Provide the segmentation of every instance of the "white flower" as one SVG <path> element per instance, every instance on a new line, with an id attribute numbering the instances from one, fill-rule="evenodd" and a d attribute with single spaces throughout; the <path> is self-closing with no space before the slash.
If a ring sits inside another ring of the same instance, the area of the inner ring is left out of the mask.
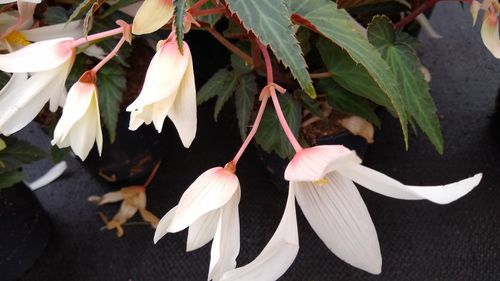
<path id="1" fill-rule="evenodd" d="M 85 160 L 94 144 L 96 142 L 99 153 L 101 155 L 103 141 L 98 102 L 97 95 L 97 88 L 95 84 L 95 75 L 91 70 L 84 74 L 80 80 L 73 85 L 69 91 L 62 115 L 55 128 L 54 137 L 51 143 L 61 148 L 70 146 L 76 155 Z"/>
<path id="2" fill-rule="evenodd" d="M 274 236 L 258 257 L 249 264 L 226 273 L 221 280 L 274 280 L 280 277 L 292 263 L 296 253 L 293 249 L 298 249 L 297 229 L 294 202 L 295 197 L 306 218 L 316 233 L 332 252 L 347 263 L 371 273 L 378 275 L 381 271 L 382 260 L 376 231 L 366 207 L 353 181 L 371 190 L 383 195 L 399 199 L 410 200 L 426 199 L 439 204 L 447 204 L 463 196 L 473 189 L 480 182 L 482 175 L 478 174 L 473 177 L 451 184 L 438 186 L 413 186 L 405 185 L 381 173 L 360 164 L 361 161 L 354 152 L 340 145 L 327 145 L 303 149 L 296 154 L 289 164 L 285 172 L 285 179 L 290 181 L 289 197 L 283 218 Z"/>
<path id="3" fill-rule="evenodd" d="M 73 38 L 61 38 L 50 40 L 37 42 L 15 52 L 7 54 L 0 55 L 0 70 L 13 73 L 13 77 L 0 93 L 0 134 L 9 135 L 14 133 L 26 126 L 29 122 L 33 120 L 46 103 L 50 100 L 50 110 L 53 111 L 57 110 L 58 106 L 63 106 L 66 96 L 65 80 L 70 71 L 74 61 L 75 55 L 75 50 L 72 46 Z M 26 73 L 31 73 L 30 78 Z"/>
<path id="4" fill-rule="evenodd" d="M 138 97 L 132 104 L 127 107 L 127 111 L 131 111 L 130 130 L 135 130 L 144 123 L 149 124 L 153 122 L 158 132 L 161 132 L 164 121 L 167 116 L 170 118 L 176 127 L 182 142 L 185 147 L 189 147 L 195 137 L 197 120 L 196 115 L 196 92 L 191 54 L 188 46 L 184 41 L 183 46 L 183 54 L 181 54 L 174 39 L 159 42 L 157 52 L 153 58 L 147 71 L 143 87 Z"/>
<path id="5" fill-rule="evenodd" d="M 145 0 L 137 11 L 133 20 L 132 33 L 138 35 L 144 34 L 151 33 L 159 29 L 166 24 L 172 17 L 174 12 L 173 1 L 171 0 Z"/>
<path id="6" fill-rule="evenodd" d="M 481 3 L 474 0 L 471 4 L 470 10 L 473 18 L 473 25 L 475 24 L 477 16 L 480 10 L 484 10 L 483 21 L 481 29 L 481 36 L 484 44 L 495 58 L 500 58 L 500 50 L 499 27 L 498 17 L 500 10 L 500 4 L 496 1 L 489 0 L 485 0 Z"/>
<path id="7" fill-rule="evenodd" d="M 166 234 L 177 232 L 189 227 L 187 246 L 187 252 L 200 248 L 213 239 L 211 251 L 211 259 L 208 280 L 219 280 L 224 272 L 235 268 L 236 264 L 235 260 L 239 252 L 239 224 L 238 205 L 240 198 L 240 188 L 238 179 L 231 168 L 216 167 L 209 170 L 199 176 L 183 194 L 178 205 L 170 210 L 160 221 L 157 227 L 154 238 L 155 243 Z"/>

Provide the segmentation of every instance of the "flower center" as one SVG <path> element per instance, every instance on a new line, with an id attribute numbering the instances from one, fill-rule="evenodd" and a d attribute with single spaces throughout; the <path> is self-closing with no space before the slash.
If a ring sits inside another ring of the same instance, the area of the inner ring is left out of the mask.
<path id="1" fill-rule="evenodd" d="M 312 182 L 313 184 L 318 186 L 321 187 L 322 187 L 328 184 L 328 179 L 324 178 L 322 178 L 318 180 Z"/>
<path id="2" fill-rule="evenodd" d="M 30 43 L 23 34 L 17 31 L 14 31 L 10 33 L 4 39 L 12 45 L 17 45 L 26 46 L 30 44 Z"/>

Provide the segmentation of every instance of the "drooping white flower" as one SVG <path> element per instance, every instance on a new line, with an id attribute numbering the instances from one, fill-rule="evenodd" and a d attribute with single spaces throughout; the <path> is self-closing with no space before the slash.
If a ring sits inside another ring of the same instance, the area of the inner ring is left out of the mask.
<path id="1" fill-rule="evenodd" d="M 485 0 L 481 3 L 474 0 L 471 4 L 470 10 L 472 15 L 473 21 L 473 25 L 475 24 L 477 16 L 480 10 L 484 10 L 483 20 L 481 30 L 481 36 L 484 44 L 495 58 L 500 58 L 500 49 L 499 26 L 498 18 L 500 11 L 500 4 L 496 1 L 489 0 Z"/>
<path id="2" fill-rule="evenodd" d="M 197 121 L 196 114 L 196 92 L 192 60 L 190 51 L 188 46 L 184 41 L 183 46 L 183 55 L 179 50 L 175 40 L 166 39 L 168 40 L 159 42 L 156 53 L 151 62 L 146 74 L 145 81 L 141 92 L 135 101 L 127 107 L 127 111 L 131 111 L 131 116 L 129 128 L 135 130 L 144 123 L 148 124 L 153 123 L 158 132 L 161 132 L 164 121 L 167 116 L 170 118 L 176 127 L 182 142 L 185 147 L 189 147 L 195 137 Z"/>
<path id="3" fill-rule="evenodd" d="M 166 24 L 172 17 L 174 12 L 173 1 L 171 0 L 145 0 L 137 11 L 133 20 L 132 33 L 138 35 L 144 34 L 151 33 L 159 29 Z"/>
<path id="4" fill-rule="evenodd" d="M 80 80 L 73 85 L 69 91 L 62 115 L 55 128 L 52 144 L 62 148 L 71 146 L 73 152 L 83 160 L 85 160 L 94 144 L 96 142 L 99 154 L 101 154 L 103 141 L 97 92 L 95 73 L 91 71 L 87 71 Z"/>
<path id="5" fill-rule="evenodd" d="M 221 280 L 275 280 L 285 272 L 292 263 L 295 256 L 290 249 L 291 245 L 298 247 L 298 239 L 290 240 L 290 234 L 281 229 L 286 228 L 288 232 L 297 232 L 295 212 L 293 207 L 295 197 L 312 228 L 330 250 L 341 259 L 354 266 L 377 275 L 381 272 L 382 260 L 376 231 L 366 207 L 353 181 L 377 193 L 398 199 L 411 200 L 426 199 L 437 204 L 447 204 L 463 196 L 477 186 L 481 179 L 481 174 L 451 184 L 438 186 L 413 186 L 405 185 L 381 173 L 360 164 L 361 161 L 354 152 L 340 145 L 327 145 L 303 149 L 296 154 L 289 164 L 285 172 L 285 179 L 290 181 L 289 195 L 284 216 L 274 236 L 259 256 L 249 264 L 226 273 Z"/>
<path id="6" fill-rule="evenodd" d="M 166 234 L 177 232 L 189 227 L 187 245 L 186 250 L 190 251 L 200 248 L 213 239 L 211 251 L 211 259 L 208 280 L 219 280 L 224 272 L 235 268 L 236 264 L 235 260 L 239 252 L 239 224 L 238 205 L 240 198 L 240 188 L 238 179 L 229 164 L 229 168 L 218 167 L 210 169 L 198 177 L 195 181 L 183 194 L 178 205 L 170 210 L 160 221 L 156 230 L 154 238 L 155 243 Z"/>
<path id="7" fill-rule="evenodd" d="M 61 38 L 50 40 L 42 41 L 31 44 L 26 47 L 14 52 L 0 55 L 0 70 L 13 73 L 11 80 L 0 92 L 0 134 L 9 135 L 14 133 L 26 126 L 29 122 L 33 120 L 46 103 L 50 101 L 50 110 L 55 111 L 59 106 L 63 106 L 66 96 L 65 80 L 70 71 L 74 61 L 75 55 L 75 48 L 72 46 L 73 38 Z M 32 73 L 28 78 L 27 73 Z"/>

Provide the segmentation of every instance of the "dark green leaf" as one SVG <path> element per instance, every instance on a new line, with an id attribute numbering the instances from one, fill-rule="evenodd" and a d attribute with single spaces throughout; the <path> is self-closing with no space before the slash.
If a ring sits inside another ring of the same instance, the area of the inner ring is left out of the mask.
<path id="1" fill-rule="evenodd" d="M 321 79 L 319 83 L 320 88 L 326 93 L 328 102 L 333 108 L 337 110 L 348 114 L 355 115 L 365 118 L 366 120 L 380 128 L 380 121 L 373 108 L 367 100 L 356 95 L 350 92 L 338 84 L 331 78 Z"/>
<path id="2" fill-rule="evenodd" d="M 12 171 L 4 173 L 0 173 L 0 189 L 2 189 L 10 187 L 20 182 L 24 179 L 25 175 L 22 171 L 18 170 L 14 170 L 16 171 Z"/>
<path id="3" fill-rule="evenodd" d="M 71 151 L 71 148 L 69 147 L 64 148 L 60 148 L 56 146 L 52 146 L 51 149 L 51 154 L 52 162 L 55 164 L 62 162 Z"/>
<path id="4" fill-rule="evenodd" d="M 89 10 L 95 1 L 98 1 L 96 0 L 83 0 L 74 10 L 67 20 L 66 23 L 68 23 L 80 17 Z"/>
<path id="5" fill-rule="evenodd" d="M 0 168 L 0 173 L 2 173 L 16 170 L 22 166 L 20 165 L 28 164 L 46 157 L 46 153 L 39 148 L 25 141 L 19 140 L 13 137 L 8 137 L 4 139 L 7 146 L 4 150 L 0 151 L 0 162 L 1 160 L 6 167 Z"/>
<path id="6" fill-rule="evenodd" d="M 421 64 L 415 52 L 408 44 L 396 42 L 395 31 L 390 21 L 387 17 L 378 16 L 374 18 L 368 29 L 368 38 L 380 52 L 391 67 L 398 79 L 399 83 L 399 88 L 401 92 L 409 114 L 429 138 L 439 153 L 443 154 L 443 140 L 438 117 L 436 113 L 437 109 L 429 93 L 429 88 L 420 69 Z"/>
<path id="7" fill-rule="evenodd" d="M 258 89 L 256 81 L 256 78 L 254 74 L 247 74 L 241 76 L 236 90 L 235 97 L 236 114 L 238 119 L 238 123 L 242 139 L 246 139 L 250 119 L 255 100 L 255 97 L 258 93 Z"/>
<path id="8" fill-rule="evenodd" d="M 242 22 L 244 27 L 255 34 L 265 46 L 270 46 L 274 54 L 286 67 L 290 68 L 291 72 L 308 95 L 314 98 L 317 96 L 307 69 L 307 65 L 297 40 L 294 35 L 294 31 L 292 27 L 291 14 L 288 8 L 282 0 L 225 0 L 230 10 L 237 15 Z"/>
<path id="9" fill-rule="evenodd" d="M 6 73 L 2 71 L 0 71 L 0 88 L 3 88 L 9 81 L 11 77 L 11 76 Z"/>
<path id="10" fill-rule="evenodd" d="M 275 111 L 273 107 L 268 107 L 265 111 L 258 131 L 255 137 L 255 141 L 267 152 L 274 152 L 282 158 L 291 158 L 295 152 L 281 127 Z M 297 138 L 302 117 L 300 104 L 294 101 L 290 95 L 280 95 L 279 98 L 283 113 L 293 133 Z"/>
<path id="11" fill-rule="evenodd" d="M 178 47 L 181 53 L 183 53 L 183 49 L 184 27 L 184 20 L 186 9 L 186 1 L 184 0 L 174 0 L 173 5 L 174 3 L 174 16 L 173 23 L 175 27 L 175 30 Z"/>
<path id="12" fill-rule="evenodd" d="M 231 54 L 231 65 L 232 67 L 237 73 L 242 74 L 246 74 L 252 71 L 252 67 L 248 65 L 239 57 L 234 54 Z"/>
<path id="13" fill-rule="evenodd" d="M 111 142 L 114 142 L 116 135 L 116 130 L 120 108 L 120 104 L 122 100 L 123 93 L 126 87 L 125 71 L 118 63 L 109 62 L 100 70 L 97 77 L 98 95 L 101 116 L 107 129 Z"/>
<path id="14" fill-rule="evenodd" d="M 7 146 L 4 140 L 0 138 L 0 151 L 4 150 Z"/>
<path id="15" fill-rule="evenodd" d="M 69 13 L 65 8 L 56 6 L 51 6 L 53 7 L 47 7 L 47 9 L 43 15 L 43 16 L 42 20 L 45 25 L 51 25 L 63 23 L 67 22 L 69 17 Z"/>
<path id="16" fill-rule="evenodd" d="M 197 104 L 199 105 L 203 103 L 211 98 L 217 96 L 218 92 L 222 91 L 226 84 L 234 78 L 234 74 L 226 69 L 220 69 L 209 79 L 197 93 Z"/>
<path id="17" fill-rule="evenodd" d="M 213 27 L 222 17 L 222 15 L 220 14 L 214 14 L 212 15 L 200 16 L 196 17 L 197 21 L 206 23 Z M 215 8 L 216 7 L 212 1 L 209 1 L 204 4 L 201 7 L 202 10 L 205 9 Z M 188 0 L 188 5 L 191 6 L 200 0 Z"/>
<path id="18" fill-rule="evenodd" d="M 223 106 L 232 96 L 235 91 L 237 84 L 237 77 L 231 71 L 231 75 L 227 77 L 222 87 L 217 93 L 217 99 L 214 110 L 214 118 L 216 122 L 218 118 L 218 116 Z"/>
<path id="19" fill-rule="evenodd" d="M 387 97 L 399 119 L 403 133 L 405 145 L 408 147 L 408 130 L 407 126 L 408 122 L 404 103 L 398 89 L 395 75 L 388 66 L 374 47 L 370 44 L 365 36 L 364 31 L 345 10 L 337 8 L 336 4 L 330 0 L 291 0 L 289 5 L 296 18 L 296 22 L 303 24 L 313 30 L 317 31 L 336 44 L 345 50 L 354 61 L 362 65 Z"/>
<path id="20" fill-rule="evenodd" d="M 302 91 L 297 91 L 300 98 L 302 102 L 304 107 L 308 110 L 315 115 L 320 117 L 323 118 L 323 113 L 315 102 L 316 101 L 312 99 Z"/>

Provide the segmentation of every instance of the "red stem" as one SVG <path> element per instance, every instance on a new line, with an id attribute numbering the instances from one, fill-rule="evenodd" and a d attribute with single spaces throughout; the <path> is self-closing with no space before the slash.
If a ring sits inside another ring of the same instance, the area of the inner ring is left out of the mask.
<path id="1" fill-rule="evenodd" d="M 414 21 L 417 16 L 424 12 L 428 9 L 436 4 L 439 0 L 426 0 L 426 1 L 414 10 L 407 16 L 402 19 L 398 22 L 394 24 L 394 28 L 397 29 L 401 29 L 413 21 Z"/>
<path id="2" fill-rule="evenodd" d="M 197 10 L 203 6 L 207 1 L 208 3 L 208 0 L 201 0 L 197 2 L 189 9 L 190 14 L 193 11 Z"/>

